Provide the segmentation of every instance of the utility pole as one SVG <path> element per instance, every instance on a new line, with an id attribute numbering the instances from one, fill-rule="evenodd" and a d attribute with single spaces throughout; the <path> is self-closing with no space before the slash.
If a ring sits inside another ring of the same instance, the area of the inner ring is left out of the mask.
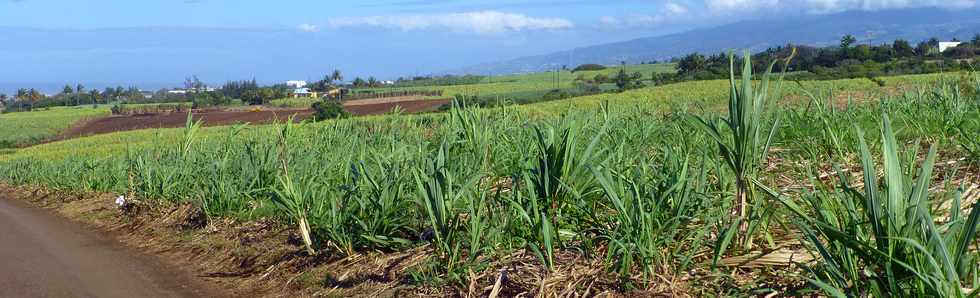
<path id="1" fill-rule="evenodd" d="M 561 70 L 557 65 L 556 68 L 556 89 L 559 90 L 560 90 L 560 78 Z"/>

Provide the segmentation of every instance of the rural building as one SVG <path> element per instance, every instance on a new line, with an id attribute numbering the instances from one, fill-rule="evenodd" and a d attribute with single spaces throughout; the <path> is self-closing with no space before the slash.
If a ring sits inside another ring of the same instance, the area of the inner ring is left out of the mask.
<path id="1" fill-rule="evenodd" d="M 285 84 L 290 87 L 298 89 L 300 88 L 304 88 L 307 84 L 307 82 L 302 80 L 289 80 L 291 81 L 286 81 Z"/>
<path id="2" fill-rule="evenodd" d="M 940 54 L 941 53 L 944 52 L 949 49 L 954 48 L 960 45 L 963 42 L 939 42 L 939 46 L 938 44 Z"/>
<path id="3" fill-rule="evenodd" d="M 318 98 L 318 92 L 312 91 L 308 88 L 295 88 L 291 93 L 291 97 L 296 98 Z"/>
<path id="4" fill-rule="evenodd" d="M 179 95 L 183 95 L 188 93 L 205 92 L 212 92 L 216 91 L 216 89 L 212 87 L 201 87 L 201 88 L 179 89 L 172 89 L 167 91 L 168 94 Z"/>

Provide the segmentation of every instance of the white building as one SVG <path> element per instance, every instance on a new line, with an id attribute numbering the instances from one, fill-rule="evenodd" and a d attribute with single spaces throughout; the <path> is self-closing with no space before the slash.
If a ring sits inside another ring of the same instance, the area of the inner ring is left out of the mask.
<path id="1" fill-rule="evenodd" d="M 949 49 L 954 48 L 963 43 L 961 42 L 939 42 L 938 48 L 940 53 L 944 52 Z"/>
<path id="2" fill-rule="evenodd" d="M 212 87 L 201 87 L 201 88 L 179 89 L 172 89 L 167 91 L 168 94 L 180 95 L 189 94 L 187 93 L 208 92 L 212 92 L 216 91 L 216 89 Z"/>
<path id="3" fill-rule="evenodd" d="M 307 82 L 302 80 L 289 80 L 291 81 L 286 81 L 285 84 L 290 87 L 298 89 L 301 88 L 305 87 L 307 84 Z"/>

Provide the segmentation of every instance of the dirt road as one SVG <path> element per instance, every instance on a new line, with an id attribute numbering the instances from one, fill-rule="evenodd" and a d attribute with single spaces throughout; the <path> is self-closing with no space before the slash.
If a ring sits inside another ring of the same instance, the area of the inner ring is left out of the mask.
<path id="1" fill-rule="evenodd" d="M 168 270 L 150 257 L 141 255 L 121 247 L 105 236 L 92 232 L 46 212 L 27 205 L 23 202 L 0 198 L 0 297 L 210 297 L 215 295 L 189 285 L 197 283 L 188 274 L 175 270 Z"/>

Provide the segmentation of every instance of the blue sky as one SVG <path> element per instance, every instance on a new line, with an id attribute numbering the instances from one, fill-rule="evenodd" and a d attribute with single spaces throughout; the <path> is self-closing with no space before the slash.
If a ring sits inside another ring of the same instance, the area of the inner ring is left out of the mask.
<path id="1" fill-rule="evenodd" d="M 599 1 L 595 0 L 576 0 L 566 1 L 544 0 L 517 1 L 513 0 L 483 1 L 432 0 L 354 1 L 340 4 L 336 1 L 200 0 L 141 1 L 105 0 L 79 1 L 26 0 L 3 0 L 0 4 L 0 25 L 51 28 L 90 28 L 152 26 L 188 26 L 254 28 L 292 28 L 302 24 L 326 24 L 333 18 L 380 16 L 433 15 L 492 10 L 544 18 L 561 18 L 580 23 L 595 22 L 601 15 L 656 14 L 662 7 L 658 1 L 628 0 Z"/>
<path id="2" fill-rule="evenodd" d="M 382 78 L 437 72 L 468 65 L 539 54 L 577 47 L 658 35 L 743 20 L 800 14 L 818 14 L 854 10 L 875 10 L 916 7 L 976 7 L 976 0 L 630 0 L 472 0 L 300 1 L 219 0 L 0 0 L 0 85 L 63 82 L 82 82 L 160 86 L 179 84 L 185 76 L 196 74 L 213 84 L 232 79 L 254 78 L 267 82 L 295 79 L 312 79 L 339 67 L 351 75 L 375 75 Z"/>

